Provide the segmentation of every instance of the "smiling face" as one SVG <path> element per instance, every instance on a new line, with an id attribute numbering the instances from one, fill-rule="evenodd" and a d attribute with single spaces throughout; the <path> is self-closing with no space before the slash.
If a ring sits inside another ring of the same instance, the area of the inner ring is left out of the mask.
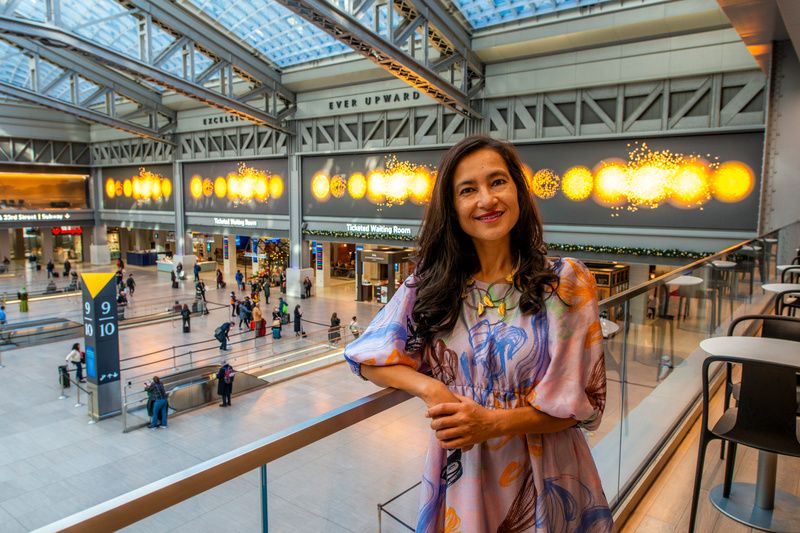
<path id="1" fill-rule="evenodd" d="M 518 221 L 520 212 L 516 186 L 502 156 L 492 149 L 480 149 L 464 157 L 457 165 L 453 177 L 453 191 L 454 205 L 460 226 L 464 232 L 476 242 L 489 243 L 509 238 L 512 229 Z"/>

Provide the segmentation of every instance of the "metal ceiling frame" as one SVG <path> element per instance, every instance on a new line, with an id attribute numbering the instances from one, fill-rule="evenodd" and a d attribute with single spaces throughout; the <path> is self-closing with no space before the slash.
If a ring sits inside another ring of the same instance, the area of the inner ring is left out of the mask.
<path id="1" fill-rule="evenodd" d="M 214 64 L 220 72 L 219 93 L 194 80 L 198 78 L 194 70 L 193 51 L 195 46 L 202 47 L 187 37 L 183 53 L 184 72 L 188 80 L 158 67 L 154 61 L 164 61 L 163 53 L 153 59 L 147 39 L 149 30 L 155 22 L 151 16 L 146 15 L 140 26 L 140 38 L 144 38 L 142 55 L 151 61 L 135 59 L 96 43 L 91 40 L 55 26 L 0 15 L 0 33 L 14 35 L 37 41 L 51 48 L 62 48 L 147 81 L 164 87 L 257 124 L 267 126 L 289 134 L 289 130 L 283 121 L 294 109 L 294 104 L 284 99 L 285 90 L 271 78 L 267 82 L 277 89 L 255 94 L 259 101 L 263 98 L 265 108 L 275 111 L 280 102 L 287 106 L 278 112 L 265 111 L 237 98 L 233 93 L 234 75 L 241 71 L 223 59 Z M 263 70 L 254 81 L 259 83 L 268 70 Z M 57 16 L 50 19 L 57 21 Z"/>
<path id="2" fill-rule="evenodd" d="M 483 66 L 475 54 L 470 51 L 470 37 L 461 24 L 435 0 L 393 0 L 377 3 L 373 0 L 348 1 L 349 12 L 345 12 L 323 0 L 274 0 L 296 14 L 352 48 L 358 53 L 438 102 L 470 118 L 480 118 L 480 114 L 469 102 L 482 88 L 484 79 Z M 369 9 L 375 9 L 375 31 L 367 27 L 357 19 Z M 377 22 L 382 14 L 387 18 L 389 35 L 385 37 L 377 33 Z M 415 34 L 421 32 L 423 37 L 420 51 Z M 392 20 L 397 17 L 401 19 L 396 28 Z"/>

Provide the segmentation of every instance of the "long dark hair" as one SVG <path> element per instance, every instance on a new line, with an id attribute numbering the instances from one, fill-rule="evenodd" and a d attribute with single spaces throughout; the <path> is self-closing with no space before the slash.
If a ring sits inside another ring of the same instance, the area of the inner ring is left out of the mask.
<path id="1" fill-rule="evenodd" d="M 447 151 L 439 164 L 438 175 L 418 240 L 416 278 L 411 284 L 417 291 L 412 317 L 417 325 L 417 334 L 429 342 L 436 334 L 452 330 L 458 319 L 461 307 L 461 293 L 468 279 L 480 269 L 478 257 L 472 240 L 461 228 L 454 205 L 453 179 L 456 167 L 464 157 L 482 149 L 492 149 L 503 158 L 516 188 L 519 207 L 519 219 L 511 231 L 511 248 L 512 258 L 518 266 L 513 281 L 515 288 L 521 292 L 519 307 L 525 314 L 537 314 L 543 307 L 545 298 L 557 287 L 558 277 L 547 263 L 541 216 L 530 195 L 519 157 L 512 144 L 481 135 L 467 137 Z"/>

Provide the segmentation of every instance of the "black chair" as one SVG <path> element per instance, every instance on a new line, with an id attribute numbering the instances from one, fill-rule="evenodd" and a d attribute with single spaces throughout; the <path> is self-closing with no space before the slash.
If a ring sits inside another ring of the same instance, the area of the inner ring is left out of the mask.
<path id="1" fill-rule="evenodd" d="M 718 439 L 729 443 L 729 452 L 724 474 L 723 497 L 730 497 L 736 446 L 741 444 L 771 453 L 800 457 L 800 444 L 797 433 L 797 374 L 800 370 L 800 364 L 791 366 L 736 357 L 722 356 L 710 356 L 704 362 L 702 371 L 703 399 L 703 413 L 697 464 L 693 489 L 689 533 L 695 532 L 697 510 L 707 445 L 711 440 Z M 741 391 L 737 407 L 726 409 L 712 429 L 708 428 L 709 394 L 709 366 L 715 362 L 722 362 L 728 365 L 739 364 L 742 369 Z"/>
<path id="2" fill-rule="evenodd" d="M 784 311 L 789 310 L 792 317 L 794 317 L 797 310 L 800 306 L 800 291 L 794 290 L 787 290 L 776 293 L 774 305 L 774 313 L 779 316 L 784 314 Z"/>

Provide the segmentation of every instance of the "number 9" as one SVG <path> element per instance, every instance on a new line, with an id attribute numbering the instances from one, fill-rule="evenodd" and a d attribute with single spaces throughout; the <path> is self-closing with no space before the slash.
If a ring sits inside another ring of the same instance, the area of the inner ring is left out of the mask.
<path id="1" fill-rule="evenodd" d="M 104 301 L 101 305 L 102 312 L 104 315 L 109 313 L 111 309 L 110 303 L 108 301 Z"/>
<path id="2" fill-rule="evenodd" d="M 89 315 L 91 311 L 91 307 L 89 302 L 85 302 L 84 304 L 85 314 Z"/>

